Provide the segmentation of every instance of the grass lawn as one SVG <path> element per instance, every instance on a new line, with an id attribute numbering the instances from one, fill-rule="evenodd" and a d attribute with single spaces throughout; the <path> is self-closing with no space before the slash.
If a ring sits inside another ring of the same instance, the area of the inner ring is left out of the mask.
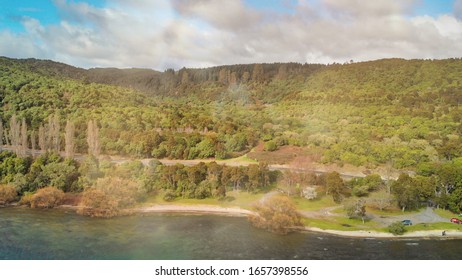
<path id="1" fill-rule="evenodd" d="M 420 209 L 409 211 L 402 212 L 401 209 L 396 208 L 384 210 L 379 210 L 375 208 L 367 207 L 366 209 L 367 213 L 372 213 L 381 216 L 398 216 L 408 214 L 415 214 L 419 213 L 421 209 Z"/>
<path id="2" fill-rule="evenodd" d="M 253 163 L 258 164 L 258 161 L 255 160 L 248 157 L 246 153 L 245 155 L 235 158 L 228 159 L 222 160 L 217 161 L 217 162 L 225 164 L 228 162 L 233 163 Z"/>
<path id="3" fill-rule="evenodd" d="M 316 219 L 304 218 L 302 221 L 305 226 L 314 227 L 323 229 L 336 230 L 346 231 L 367 230 L 369 229 L 374 230 L 379 230 L 380 228 L 379 224 L 375 222 L 371 221 L 367 221 L 363 224 L 361 220 L 354 219 L 350 219 L 346 217 L 331 217 L 326 219 Z"/>
<path id="4" fill-rule="evenodd" d="M 292 200 L 295 204 L 298 210 L 303 210 L 312 211 L 319 210 L 325 208 L 339 206 L 339 204 L 336 204 L 330 196 L 324 196 L 320 198 L 313 200 L 306 200 L 308 199 L 297 197 L 299 198 L 292 198 Z"/>
<path id="5" fill-rule="evenodd" d="M 440 209 L 434 209 L 434 212 L 442 217 L 443 217 L 448 219 L 448 222 L 451 218 L 455 218 L 462 219 L 462 217 L 459 217 L 458 214 L 456 214 L 448 210 Z"/>
<path id="6" fill-rule="evenodd" d="M 448 222 L 447 223 L 443 222 L 439 222 L 441 223 L 423 223 L 410 226 L 406 227 L 407 231 L 410 232 L 416 231 L 433 230 L 457 230 L 462 231 L 462 225 L 452 223 Z"/>
<path id="7" fill-rule="evenodd" d="M 186 199 L 178 198 L 171 202 L 167 202 L 163 200 L 163 193 L 158 193 L 160 194 L 150 196 L 143 202 L 141 206 L 148 206 L 154 204 L 162 204 L 167 205 L 171 204 L 190 205 L 211 205 L 223 207 L 238 207 L 246 209 L 251 209 L 255 203 L 265 195 L 264 193 L 259 193 L 255 194 L 241 191 L 228 191 L 227 194 L 227 198 L 223 200 L 220 200 L 216 198 L 196 199 Z"/>

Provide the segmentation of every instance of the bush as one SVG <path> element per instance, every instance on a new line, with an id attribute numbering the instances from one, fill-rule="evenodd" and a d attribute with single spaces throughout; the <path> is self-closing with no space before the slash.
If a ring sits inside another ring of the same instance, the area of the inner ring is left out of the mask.
<path id="1" fill-rule="evenodd" d="M 272 140 L 269 141 L 264 144 L 264 150 L 267 151 L 274 151 L 278 149 L 277 143 Z"/>
<path id="2" fill-rule="evenodd" d="M 174 192 L 170 190 L 167 190 L 164 195 L 163 198 L 163 200 L 168 202 L 173 201 L 176 197 L 176 196 Z"/>
<path id="3" fill-rule="evenodd" d="M 64 191 L 60 190 L 55 187 L 46 187 L 38 190 L 31 198 L 30 203 L 31 208 L 52 208 L 58 206 L 62 201 L 64 197 Z"/>
<path id="4" fill-rule="evenodd" d="M 111 217 L 119 215 L 123 209 L 132 206 L 143 197 L 143 191 L 139 188 L 137 183 L 131 180 L 115 177 L 105 177 L 97 180 L 94 186 L 86 189 L 82 194 L 82 196 L 77 213 L 84 215 L 95 217 Z"/>
<path id="5" fill-rule="evenodd" d="M 19 202 L 20 205 L 31 206 L 32 196 L 35 194 L 31 192 L 25 192 L 21 198 Z"/>
<path id="6" fill-rule="evenodd" d="M 256 214 L 249 216 L 249 221 L 255 226 L 279 234 L 286 234 L 292 231 L 297 227 L 302 225 L 300 214 L 296 210 L 295 206 L 288 197 L 277 196 L 273 196 L 256 207 Z"/>
<path id="7" fill-rule="evenodd" d="M 403 235 L 406 231 L 406 230 L 405 226 L 399 221 L 393 223 L 388 226 L 388 231 L 393 234 L 396 235 Z"/>
<path id="8" fill-rule="evenodd" d="M 83 192 L 81 201 L 79 205 L 80 207 L 76 213 L 80 214 L 93 217 L 110 217 L 117 216 L 120 210 L 117 202 L 111 195 L 107 194 L 102 190 L 93 187 L 88 189 Z"/>
<path id="9" fill-rule="evenodd" d="M 9 185 L 0 185 L 0 205 L 5 205 L 15 201 L 17 198 L 17 194 L 16 190 L 13 186 Z"/>

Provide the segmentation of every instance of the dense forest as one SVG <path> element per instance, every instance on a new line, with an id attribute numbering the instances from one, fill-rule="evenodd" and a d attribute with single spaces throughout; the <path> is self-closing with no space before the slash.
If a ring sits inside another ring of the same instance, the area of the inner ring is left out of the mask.
<path id="1" fill-rule="evenodd" d="M 430 60 L 387 59 L 367 62 L 325 65 L 313 64 L 283 63 L 221 66 L 203 69 L 168 69 L 162 72 L 146 69 L 82 69 L 56 62 L 32 59 L 20 60 L 0 57 L 0 146 L 14 151 L 18 156 L 2 154 L 1 182 L 6 183 L 16 182 L 21 195 L 50 184 L 50 178 L 41 183 L 37 181 L 57 170 L 66 170 L 66 175 L 57 179 L 58 187 L 66 191 L 80 191 L 90 183 L 82 181 L 83 167 L 72 159 L 74 154 L 113 155 L 137 158 L 199 159 L 204 158 L 226 159 L 241 156 L 261 145 L 266 152 L 275 152 L 286 147 L 297 147 L 307 154 L 316 154 L 320 163 L 348 164 L 368 167 L 387 166 L 399 170 L 414 170 L 418 176 L 414 178 L 401 176 L 391 188 L 402 197 L 409 194 L 411 201 L 397 202 L 405 209 L 432 198 L 445 207 L 451 204 L 454 211 L 461 209 L 462 177 L 460 168 L 462 153 L 462 107 L 462 59 Z M 165 181 L 175 197 L 200 195 L 200 191 L 190 190 L 182 183 Z M 222 190 L 208 182 L 194 181 L 195 186 L 206 186 L 211 195 L 220 196 Z M 29 150 L 48 152 L 46 158 L 39 160 L 26 157 Z M 252 189 L 247 169 L 242 171 L 243 187 Z M 61 152 L 65 158 L 48 159 L 50 152 Z M 361 193 L 360 187 L 351 185 L 348 190 Z M 426 194 L 413 188 L 420 183 Z M 165 172 L 174 167 L 164 167 Z"/>

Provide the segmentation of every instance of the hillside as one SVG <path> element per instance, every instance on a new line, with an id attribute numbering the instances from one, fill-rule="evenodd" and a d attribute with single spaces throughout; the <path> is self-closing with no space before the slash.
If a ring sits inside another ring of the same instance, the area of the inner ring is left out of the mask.
<path id="1" fill-rule="evenodd" d="M 226 158 L 242 155 L 261 143 L 265 151 L 270 154 L 284 146 L 300 146 L 304 155 L 314 155 L 320 162 L 372 167 L 389 164 L 396 168 L 414 168 L 462 156 L 461 139 L 462 63 L 461 59 L 433 60 L 413 60 L 391 59 L 341 65 L 318 65 L 286 63 L 222 66 L 204 69 L 167 70 L 163 72 L 146 69 L 82 69 L 56 62 L 31 59 L 23 60 L 0 58 L 0 82 L 1 116 L 3 125 L 7 130 L 12 115 L 27 122 L 29 140 L 41 124 L 45 124 L 50 115 L 57 114 L 63 128 L 68 119 L 76 123 L 77 151 L 86 152 L 86 124 L 91 118 L 98 122 L 103 153 L 147 157 L 188 159 L 213 157 Z"/>

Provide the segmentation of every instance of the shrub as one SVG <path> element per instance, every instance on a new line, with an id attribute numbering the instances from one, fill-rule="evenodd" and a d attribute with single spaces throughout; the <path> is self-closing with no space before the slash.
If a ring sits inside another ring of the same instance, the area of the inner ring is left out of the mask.
<path id="1" fill-rule="evenodd" d="M 21 198 L 19 202 L 20 205 L 25 205 L 30 207 L 31 206 L 32 196 L 35 194 L 32 192 L 25 192 Z"/>
<path id="2" fill-rule="evenodd" d="M 81 200 L 79 204 L 80 207 L 77 213 L 84 215 L 95 217 L 111 217 L 119 215 L 122 209 L 132 206 L 142 198 L 143 192 L 139 187 L 137 183 L 131 180 L 115 177 L 106 177 L 98 179 L 94 185 L 83 192 Z"/>
<path id="3" fill-rule="evenodd" d="M 64 197 L 64 191 L 60 190 L 55 187 L 46 187 L 38 190 L 31 198 L 30 203 L 31 208 L 52 208 L 56 206 L 61 205 L 60 204 Z"/>
<path id="4" fill-rule="evenodd" d="M 9 185 L 0 185 L 0 205 L 5 205 L 10 203 L 16 200 L 17 198 L 17 194 L 16 190 L 13 186 Z"/>
<path id="5" fill-rule="evenodd" d="M 164 195 L 163 198 L 163 200 L 168 202 L 173 201 L 176 197 L 176 196 L 174 192 L 170 190 L 167 190 Z"/>
<path id="6" fill-rule="evenodd" d="M 249 216 L 249 221 L 255 226 L 279 234 L 286 234 L 292 231 L 297 227 L 302 225 L 300 214 L 296 210 L 295 206 L 288 197 L 277 196 L 273 196 L 257 206 L 256 207 L 256 214 Z"/>
<path id="7" fill-rule="evenodd" d="M 269 141 L 264 144 L 264 150 L 267 151 L 274 151 L 278 149 L 277 143 L 272 140 Z"/>
<path id="8" fill-rule="evenodd" d="M 117 203 L 116 199 L 112 196 L 104 192 L 103 190 L 92 187 L 87 189 L 83 192 L 81 201 L 79 205 L 80 207 L 77 212 L 77 213 L 88 216 L 95 217 L 110 217 L 117 216 L 120 210 Z"/>
<path id="9" fill-rule="evenodd" d="M 388 226 L 388 231 L 393 234 L 396 235 L 403 235 L 406 231 L 406 230 L 405 226 L 399 221 L 393 223 Z"/>

